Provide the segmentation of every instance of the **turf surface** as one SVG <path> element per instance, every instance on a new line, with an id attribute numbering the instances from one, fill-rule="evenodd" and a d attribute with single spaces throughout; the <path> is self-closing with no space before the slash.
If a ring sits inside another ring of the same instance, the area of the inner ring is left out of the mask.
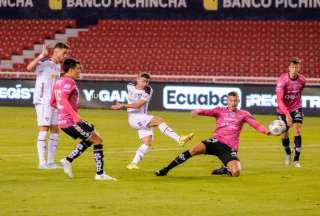
<path id="1" fill-rule="evenodd" d="M 137 148 L 140 144 L 135 131 L 128 126 L 126 113 L 122 111 L 96 110 L 81 110 L 81 116 L 96 125 L 97 130 L 104 136 L 107 173 L 118 178 L 119 182 L 94 182 L 95 167 L 91 149 L 74 162 L 73 167 L 75 178 L 71 180 L 66 177 L 62 170 L 37 170 L 36 139 L 37 131 L 34 108 L 22 108 L 0 107 L 0 215 L 8 216 L 13 215 L 33 216 L 48 215 L 122 215 L 139 216 L 162 215 L 166 216 L 177 215 L 185 216 L 240 215 L 320 215 L 320 142 L 320 117 L 305 117 L 303 132 L 303 147 L 301 161 L 303 167 L 299 169 L 283 165 L 283 153 L 279 137 L 267 137 L 256 132 L 248 126 L 244 127 L 241 139 L 241 145 L 239 154 L 243 168 L 241 177 L 210 176 L 212 169 L 220 166 L 220 162 L 213 156 L 201 156 L 193 158 L 171 172 L 165 177 L 157 177 L 153 174 L 155 170 L 164 166 L 185 149 L 177 146 L 173 141 L 156 131 L 154 145 L 142 162 L 139 171 L 128 171 L 125 167 L 131 160 Z M 170 126 L 180 133 L 194 132 L 196 135 L 187 148 L 210 136 L 213 126 L 213 119 L 206 117 L 191 118 L 187 112 L 150 112 L 164 118 Z M 77 142 L 62 134 L 57 155 L 57 160 L 68 154 Z M 275 118 L 273 116 L 256 115 L 256 118 L 266 124 Z"/>

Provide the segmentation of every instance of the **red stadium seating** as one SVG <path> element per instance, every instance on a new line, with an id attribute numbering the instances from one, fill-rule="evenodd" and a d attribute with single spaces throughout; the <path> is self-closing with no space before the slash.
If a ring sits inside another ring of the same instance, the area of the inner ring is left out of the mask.
<path id="1" fill-rule="evenodd" d="M 318 47 L 320 47 L 320 22 L 288 21 L 109 21 L 101 20 L 97 26 L 93 27 L 87 32 L 82 33 L 80 37 L 70 40 L 70 45 L 75 48 L 71 54 L 82 60 L 88 73 L 108 73 L 125 74 L 136 73 L 142 70 L 161 75 L 190 75 L 219 76 L 223 75 L 248 76 L 277 76 L 286 69 L 288 58 L 292 56 L 299 56 L 304 62 L 304 71 L 308 76 L 320 77 L 320 53 Z"/>
<path id="2" fill-rule="evenodd" d="M 64 32 L 67 27 L 75 27 L 75 20 L 0 20 L 0 59 L 10 59 L 13 54 L 22 54 L 23 49 L 32 49 L 35 43 L 43 43 L 45 39 L 49 39 L 54 37 L 55 33 Z"/>
<path id="3" fill-rule="evenodd" d="M 86 73 L 95 74 L 135 74 L 141 71 L 147 71 L 155 75 L 228 76 L 277 77 L 281 73 L 286 70 L 289 57 L 297 56 L 303 60 L 303 72 L 308 77 L 320 78 L 320 22 L 308 21 L 206 21 L 142 20 L 100 20 L 97 26 L 89 27 L 89 31 L 80 33 L 79 37 L 70 39 L 69 43 L 72 48 L 70 54 L 83 62 Z M 26 67 L 26 63 L 15 66 L 14 70 L 21 71 Z M 34 33 L 33 40 L 21 44 L 32 44 L 40 35 Z M 22 45 L 12 47 L 12 49 L 21 49 Z"/>

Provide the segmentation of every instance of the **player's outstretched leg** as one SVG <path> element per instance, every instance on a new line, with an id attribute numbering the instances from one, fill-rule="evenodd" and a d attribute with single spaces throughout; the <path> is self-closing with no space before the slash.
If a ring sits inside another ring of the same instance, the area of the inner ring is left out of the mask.
<path id="1" fill-rule="evenodd" d="M 191 157 L 193 156 L 191 154 L 188 149 L 187 151 L 186 151 L 182 153 L 178 156 L 167 166 L 155 172 L 155 175 L 159 176 L 163 176 L 167 175 L 168 172 L 175 167 L 183 163 Z"/>
<path id="2" fill-rule="evenodd" d="M 188 150 L 182 153 L 178 156 L 167 166 L 155 172 L 155 175 L 159 176 L 163 176 L 167 175 L 168 172 L 175 167 L 183 163 L 191 157 L 196 155 L 205 153 L 206 149 L 205 145 L 202 143 L 201 143 L 197 145 L 191 150 Z"/>
<path id="3" fill-rule="evenodd" d="M 160 118 L 155 116 L 151 121 L 148 126 L 150 127 L 154 127 L 157 126 L 160 131 L 165 135 L 169 137 L 174 140 L 181 146 L 185 145 L 187 142 L 191 140 L 194 135 L 193 133 L 192 133 L 185 135 L 180 136 L 171 128 L 165 123 L 163 119 Z"/>

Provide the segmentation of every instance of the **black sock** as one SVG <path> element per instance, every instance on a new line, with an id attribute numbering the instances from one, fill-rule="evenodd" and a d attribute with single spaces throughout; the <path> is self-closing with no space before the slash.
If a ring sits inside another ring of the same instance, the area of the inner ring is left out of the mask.
<path id="1" fill-rule="evenodd" d="M 104 173 L 104 160 L 103 145 L 101 144 L 97 144 L 93 146 L 93 153 L 96 164 L 96 172 L 99 176 L 100 175 Z"/>
<path id="2" fill-rule="evenodd" d="M 295 146 L 295 152 L 294 161 L 299 161 L 301 149 L 302 142 L 301 140 L 301 136 L 295 136 L 294 142 Z"/>
<path id="3" fill-rule="evenodd" d="M 166 167 L 164 169 L 168 171 L 180 164 L 184 162 L 191 157 L 191 155 L 189 151 L 188 150 L 182 153 L 177 157 Z"/>
<path id="4" fill-rule="evenodd" d="M 289 138 L 285 139 L 282 139 L 282 144 L 287 155 L 291 155 L 290 142 Z"/>
<path id="5" fill-rule="evenodd" d="M 66 160 L 70 162 L 71 164 L 72 162 L 72 161 L 81 155 L 86 149 L 92 145 L 92 143 L 88 141 L 83 141 L 79 143 L 69 155 L 69 156 L 66 157 Z"/>

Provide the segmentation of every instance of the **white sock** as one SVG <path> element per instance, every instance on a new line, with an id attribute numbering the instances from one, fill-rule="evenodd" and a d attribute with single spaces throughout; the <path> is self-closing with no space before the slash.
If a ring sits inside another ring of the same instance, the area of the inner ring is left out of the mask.
<path id="1" fill-rule="evenodd" d="M 144 144 L 142 144 L 138 149 L 136 152 L 136 154 L 132 162 L 132 163 L 137 164 L 141 161 L 147 151 L 149 147 L 148 145 Z"/>
<path id="2" fill-rule="evenodd" d="M 57 149 L 59 137 L 59 134 L 57 133 L 51 133 L 49 138 L 48 147 L 48 155 L 47 162 L 50 163 L 54 163 L 55 156 Z"/>
<path id="3" fill-rule="evenodd" d="M 161 132 L 165 135 L 171 138 L 177 142 L 179 142 L 180 136 L 172 129 L 164 122 L 160 124 L 159 125 L 158 127 Z"/>
<path id="4" fill-rule="evenodd" d="M 47 131 L 39 131 L 38 135 L 37 146 L 38 154 L 39 164 L 45 164 L 46 162 L 45 157 L 46 145 Z"/>

